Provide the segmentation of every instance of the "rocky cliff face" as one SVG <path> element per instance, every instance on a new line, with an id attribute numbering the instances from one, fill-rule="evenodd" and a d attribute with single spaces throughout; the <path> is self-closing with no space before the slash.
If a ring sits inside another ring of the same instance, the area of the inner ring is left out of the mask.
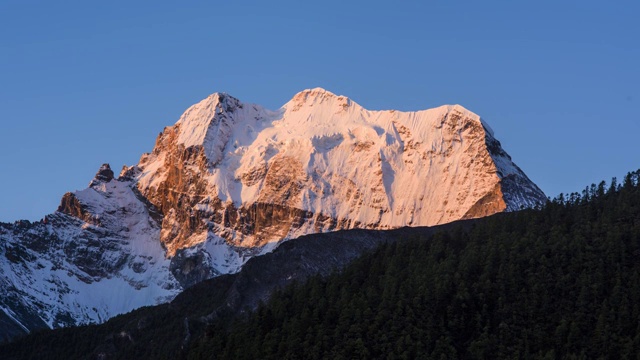
<path id="1" fill-rule="evenodd" d="M 152 153 L 144 154 L 137 165 L 123 168 L 118 178 L 105 163 L 85 190 L 65 194 L 57 211 L 39 223 L 0 224 L 0 290 L 9 295 L 0 300 L 0 323 L 12 323 L 8 337 L 40 327 L 53 327 L 100 321 L 140 306 L 166 301 L 186 287 L 220 274 L 237 272 L 249 258 L 271 251 L 281 242 L 306 234 L 356 228 L 391 229 L 406 226 L 432 225 L 535 206 L 547 198 L 510 159 L 488 126 L 476 115 L 457 105 L 415 112 L 369 111 L 349 99 L 320 89 L 302 91 L 276 112 L 221 94 L 215 93 L 188 109 L 174 126 L 166 127 L 158 137 Z"/>

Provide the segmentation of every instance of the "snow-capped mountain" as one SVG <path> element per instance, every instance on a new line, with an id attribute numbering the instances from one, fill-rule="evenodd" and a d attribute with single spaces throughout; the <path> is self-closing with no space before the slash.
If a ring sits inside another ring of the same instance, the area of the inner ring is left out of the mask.
<path id="1" fill-rule="evenodd" d="M 0 224 L 0 290 L 10 295 L 0 300 L 0 322 L 12 323 L 16 334 L 30 329 L 96 322 L 140 306 L 154 304 L 170 299 L 186 286 L 220 274 L 237 272 L 248 259 L 274 249 L 280 242 L 306 234 L 352 228 L 389 229 L 405 226 L 433 225 L 531 207 L 546 201 L 544 193 L 514 164 L 481 118 L 457 104 L 417 112 L 369 111 L 349 99 L 319 88 L 300 92 L 280 109 L 275 111 L 242 102 L 226 94 L 216 93 L 189 108 L 174 125 L 163 129 L 152 152 L 143 155 L 137 165 L 123 168 L 118 178 L 105 163 L 87 189 L 64 195 L 59 210 L 39 223 Z"/>
<path id="2" fill-rule="evenodd" d="M 124 170 L 123 174 L 136 180 L 139 191 L 164 214 L 161 236 L 170 256 L 181 249 L 223 238 L 225 248 L 229 243 L 239 248 L 271 247 L 279 241 L 309 233 L 352 228 L 387 229 L 410 225 L 433 225 L 531 206 L 545 200 L 545 196 L 510 159 L 485 123 L 476 115 L 459 106 L 445 106 L 420 112 L 368 111 L 344 96 L 337 96 L 322 89 L 302 91 L 278 111 L 269 111 L 256 105 L 244 104 L 227 94 L 214 94 L 187 110 L 175 125 L 165 129 L 158 138 L 153 152 L 142 157 L 138 165 Z M 230 264 L 229 269 L 236 269 L 240 259 L 225 253 L 225 259 L 216 259 L 215 264 Z"/>

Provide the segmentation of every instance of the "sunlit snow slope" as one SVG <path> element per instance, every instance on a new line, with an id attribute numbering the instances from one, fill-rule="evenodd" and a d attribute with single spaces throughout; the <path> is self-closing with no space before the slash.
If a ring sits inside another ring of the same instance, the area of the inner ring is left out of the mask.
<path id="1" fill-rule="evenodd" d="M 510 159 L 488 128 L 478 116 L 457 105 L 415 112 L 385 111 L 368 111 L 344 96 L 337 96 L 323 89 L 302 91 L 278 111 L 268 111 L 256 105 L 245 104 L 225 94 L 214 94 L 187 110 L 175 126 L 166 129 L 159 137 L 153 152 L 143 156 L 139 164 L 125 171 L 137 179 L 139 191 L 165 214 L 161 239 L 171 254 L 179 249 L 193 246 L 212 236 L 225 238 L 225 243 L 241 247 L 263 246 L 309 233 L 354 228 L 387 229 L 410 225 L 432 225 L 532 206 L 545 200 L 545 196 Z"/>

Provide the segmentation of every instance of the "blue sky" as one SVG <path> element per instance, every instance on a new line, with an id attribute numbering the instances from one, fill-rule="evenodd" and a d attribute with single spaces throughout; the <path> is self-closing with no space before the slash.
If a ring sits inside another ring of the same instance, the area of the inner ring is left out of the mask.
<path id="1" fill-rule="evenodd" d="M 544 1 L 395 2 L 293 1 L 184 2 L 165 1 L 143 2 L 114 2 L 1 0 L 0 11 L 0 221 L 35 220 L 55 210 L 64 192 L 85 188 L 101 164 L 107 162 L 117 171 L 124 165 L 136 164 L 141 154 L 150 151 L 160 130 L 176 121 L 185 108 L 218 90 L 246 101 L 277 109 L 301 89 L 319 87 L 350 97 L 369 109 L 418 110 L 456 102 L 482 116 L 491 126 L 508 154 L 550 196 L 583 189 L 587 185 L 640 168 L 640 115 L 640 27 L 638 2 Z"/>

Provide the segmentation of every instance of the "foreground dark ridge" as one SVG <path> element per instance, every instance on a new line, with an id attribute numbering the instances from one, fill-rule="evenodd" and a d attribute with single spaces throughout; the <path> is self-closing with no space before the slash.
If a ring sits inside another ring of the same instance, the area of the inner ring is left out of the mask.
<path id="1" fill-rule="evenodd" d="M 473 219 L 433 227 L 405 228 L 387 231 L 373 230 L 350 230 L 308 235 L 281 245 L 274 252 L 250 259 L 239 273 L 221 276 L 201 282 L 187 289 L 176 297 L 171 303 L 142 308 L 114 318 L 103 324 L 67 328 L 37 332 L 6 346 L 0 353 L 9 354 L 32 342 L 47 344 L 47 353 L 53 358 L 84 358 L 88 356 L 98 358 L 103 354 L 111 358 L 127 359 L 134 354 L 155 358 L 173 358 L 194 339 L 203 335 L 207 324 L 230 321 L 238 316 L 256 309 L 259 303 L 267 301 L 274 290 L 295 282 L 301 282 L 314 275 L 326 276 L 346 265 L 359 256 L 383 243 L 395 241 L 416 232 L 427 235 L 457 227 L 470 227 L 478 219 Z M 89 341 L 81 346 L 68 346 L 54 343 L 78 336 Z M 131 350 L 128 346 L 122 347 L 121 340 L 130 338 L 141 346 Z M 36 347 L 31 355 L 23 354 L 15 359 L 32 356 L 38 359 L 45 349 Z"/>
<path id="2" fill-rule="evenodd" d="M 190 349 L 189 358 L 239 359 L 244 358 L 277 359 L 290 358 L 375 359 L 505 359 L 509 358 L 530 359 L 614 359 L 637 358 L 640 352 L 640 170 L 628 175 L 620 187 L 617 183 L 593 185 L 581 194 L 561 195 L 540 211 L 528 211 L 480 220 L 468 229 L 458 228 L 429 235 L 420 233 L 404 234 L 404 240 L 384 244 L 372 253 L 359 258 L 341 273 L 326 278 L 314 277 L 302 286 L 292 286 L 274 295 L 268 303 L 247 319 L 234 323 L 229 330 L 220 323 L 210 325 L 205 336 Z"/>
<path id="3" fill-rule="evenodd" d="M 192 287 L 169 305 L 142 309 L 114 319 L 103 325 L 61 330 L 37 334 L 0 349 L 7 358 L 34 358 L 46 353 L 52 358 L 285 358 L 290 357 L 329 358 L 625 358 L 640 353 L 639 317 L 640 291 L 640 192 L 638 171 L 628 175 L 622 184 L 592 186 L 580 194 L 559 197 L 542 209 L 499 215 L 458 226 L 454 224 L 436 232 L 432 229 L 405 229 L 395 232 L 344 232 L 332 241 L 359 239 L 363 243 L 383 246 L 359 259 L 342 272 L 324 278 L 316 277 L 302 285 L 288 287 L 243 320 L 233 320 L 234 314 L 247 302 L 244 296 L 263 285 L 260 273 L 269 267 L 268 257 L 253 259 L 239 275 L 221 277 Z M 290 260 L 278 266 L 290 263 L 302 274 L 299 258 L 314 259 L 305 249 L 318 250 L 333 240 L 316 235 L 304 241 L 287 243 L 278 254 Z"/>

